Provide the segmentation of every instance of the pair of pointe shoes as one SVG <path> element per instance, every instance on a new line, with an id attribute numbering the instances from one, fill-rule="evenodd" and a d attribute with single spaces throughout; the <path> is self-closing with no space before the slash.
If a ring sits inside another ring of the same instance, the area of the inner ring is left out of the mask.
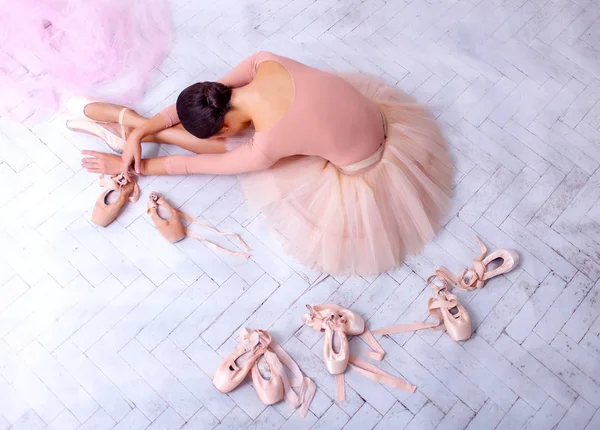
<path id="1" fill-rule="evenodd" d="M 240 333 L 241 340 L 236 350 L 222 361 L 218 367 L 213 377 L 213 385 L 223 393 L 229 393 L 242 383 L 246 377 L 250 374 L 256 392 L 260 400 L 266 405 L 271 405 L 279 402 L 284 399 L 294 408 L 299 408 L 301 417 L 305 417 L 316 392 L 316 385 L 311 379 L 303 375 L 298 366 L 282 347 L 275 342 L 266 330 L 251 330 L 243 329 Z M 263 377 L 259 369 L 259 361 L 264 361 L 270 372 L 268 379 Z M 284 366 L 292 372 L 293 378 L 289 378 Z M 294 392 L 293 388 L 298 388 L 299 393 Z"/>
<path id="2" fill-rule="evenodd" d="M 199 220 L 173 207 L 164 197 L 152 192 L 149 197 L 147 208 L 147 212 L 151 217 L 156 227 L 163 237 L 172 243 L 176 243 L 189 236 L 202 242 L 214 251 L 226 253 L 233 256 L 237 256 L 245 258 L 249 258 L 250 254 L 243 252 L 230 251 L 210 241 L 187 228 L 183 224 L 182 219 L 192 224 L 197 224 L 210 230 L 220 236 L 229 236 L 235 238 L 247 251 L 251 251 L 251 249 L 238 234 L 231 232 L 223 232 L 219 230 L 207 223 Z M 165 214 L 168 214 L 168 218 L 163 218 L 159 212 L 162 208 Z"/>
<path id="3" fill-rule="evenodd" d="M 350 310 L 334 304 L 326 304 L 314 306 L 307 305 L 309 313 L 304 315 L 303 319 L 305 324 L 314 330 L 325 332 L 324 347 L 324 362 L 329 373 L 336 376 L 336 388 L 338 401 L 345 401 L 345 394 L 344 371 L 350 366 L 365 376 L 373 380 L 411 393 L 415 391 L 416 387 L 406 382 L 402 379 L 389 374 L 370 363 L 360 358 L 350 354 L 348 336 L 362 336 L 372 350 L 365 353 L 368 357 L 380 361 L 384 358 L 385 352 L 367 328 L 363 318 Z M 339 347 L 335 348 L 334 341 L 335 337 L 339 342 Z"/>
<path id="4" fill-rule="evenodd" d="M 84 133 L 98 137 L 104 141 L 114 152 L 123 153 L 127 138 L 126 129 L 123 123 L 124 116 L 128 108 L 124 108 L 119 112 L 118 120 L 120 135 L 118 135 L 108 126 L 111 123 L 93 120 L 85 114 L 85 107 L 90 104 L 99 102 L 100 101 L 85 97 L 76 96 L 68 99 L 67 106 L 68 112 L 76 118 L 67 120 L 66 125 L 70 130 Z"/>
<path id="5" fill-rule="evenodd" d="M 139 187 L 135 178 L 122 173 L 108 178 L 101 174 L 100 185 L 106 189 L 99 197 L 96 202 L 92 214 L 91 221 L 100 226 L 105 227 L 115 220 L 127 202 L 135 202 L 139 199 L 140 191 Z M 113 193 L 119 193 L 114 203 L 108 202 L 113 198 Z"/>
<path id="6" fill-rule="evenodd" d="M 433 275 L 427 280 L 427 284 L 432 286 L 434 294 L 428 301 L 428 307 L 430 314 L 438 321 L 433 323 L 423 322 L 418 322 L 387 327 L 373 331 L 374 334 L 390 334 L 410 332 L 422 329 L 431 328 L 435 330 L 446 330 L 451 339 L 458 341 L 468 340 L 472 334 L 471 320 L 467 311 L 460 303 L 457 296 L 450 293 L 450 288 L 459 288 L 467 291 L 471 291 L 482 288 L 488 280 L 511 271 L 520 263 L 519 255 L 513 249 L 500 249 L 487 255 L 487 248 L 476 235 L 482 253 L 473 260 L 473 267 L 464 269 L 457 277 L 444 267 L 438 267 Z M 441 287 L 432 283 L 436 278 L 442 283 Z M 492 268 L 492 263 L 496 264 L 498 262 L 502 262 Z"/>

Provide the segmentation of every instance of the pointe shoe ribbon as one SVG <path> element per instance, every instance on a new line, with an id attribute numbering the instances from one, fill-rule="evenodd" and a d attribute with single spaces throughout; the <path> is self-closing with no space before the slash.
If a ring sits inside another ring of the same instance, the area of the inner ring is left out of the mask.
<path id="1" fill-rule="evenodd" d="M 123 173 L 106 178 L 104 175 L 101 175 L 99 184 L 106 189 L 98 198 L 92 212 L 91 221 L 100 226 L 105 227 L 112 223 L 123 209 L 127 201 L 135 202 L 139 199 L 140 191 L 137 181 L 133 178 L 129 178 Z M 108 203 L 109 195 L 113 192 L 118 192 L 118 198 L 112 203 Z"/>
<path id="2" fill-rule="evenodd" d="M 272 340 L 270 347 L 270 351 L 265 352 L 265 355 L 270 354 L 276 356 L 270 360 L 273 363 L 271 368 L 272 372 L 279 376 L 283 382 L 285 399 L 288 404 L 294 408 L 300 408 L 299 413 L 302 418 L 306 417 L 311 403 L 316 393 L 316 384 L 309 378 L 303 375 L 297 364 L 281 346 Z M 284 366 L 291 370 L 293 377 L 289 378 L 284 368 Z M 299 388 L 298 394 L 292 388 Z"/>
<path id="3" fill-rule="evenodd" d="M 240 244 L 248 251 L 252 250 L 238 234 L 233 232 L 223 232 L 204 221 L 199 220 L 191 216 L 184 212 L 177 210 L 178 213 L 181 218 L 193 224 L 196 224 L 208 229 L 220 236 L 228 236 L 237 239 Z M 245 258 L 249 258 L 251 254 L 244 252 L 236 252 L 230 251 L 206 239 L 194 232 L 188 229 L 187 232 L 188 236 L 192 237 L 204 243 L 215 251 L 223 252 L 233 256 L 237 256 Z"/>
<path id="4" fill-rule="evenodd" d="M 473 267 L 462 270 L 458 276 L 453 275 L 448 269 L 442 266 L 436 269 L 436 275 L 439 279 L 452 286 L 456 287 L 469 291 L 482 288 L 487 280 L 500 275 L 512 271 L 519 263 L 519 256 L 516 251 L 509 249 L 501 249 L 493 252 L 487 256 L 487 248 L 479 238 L 480 237 L 474 236 L 480 246 L 481 254 L 473 260 Z M 495 269 L 488 271 L 487 267 L 493 260 L 502 260 L 502 264 Z"/>
<path id="5" fill-rule="evenodd" d="M 336 396 L 338 401 L 345 401 L 345 386 L 344 373 L 346 366 L 350 366 L 365 376 L 373 380 L 411 393 L 415 391 L 416 387 L 408 383 L 401 378 L 391 375 L 374 365 L 349 353 L 349 345 L 346 335 L 366 335 L 365 340 L 374 351 L 365 352 L 369 357 L 381 361 L 386 353 L 376 340 L 371 332 L 366 329 L 364 319 L 355 313 L 345 308 L 327 303 L 326 305 L 313 306 L 307 305 L 309 313 L 304 315 L 303 320 L 306 325 L 317 331 L 325 330 L 324 359 L 328 372 L 336 376 Z M 337 353 L 333 349 L 333 333 L 338 334 L 340 341 L 340 349 Z"/>
<path id="6" fill-rule="evenodd" d="M 316 384 L 309 378 L 304 376 L 297 364 L 282 347 L 273 340 L 268 332 L 264 330 L 249 330 L 245 328 L 240 331 L 240 340 L 236 350 L 221 362 L 213 377 L 213 383 L 218 390 L 224 393 L 228 393 L 237 387 L 246 377 L 251 370 L 253 385 L 261 401 L 266 405 L 275 404 L 284 398 L 293 408 L 299 408 L 300 417 L 305 417 L 316 392 Z M 258 363 L 261 358 L 265 359 L 270 371 L 270 379 L 264 379 L 258 369 Z M 237 361 L 246 355 L 246 360 L 238 365 Z M 292 377 L 289 377 L 285 367 L 292 371 Z M 298 388 L 298 394 L 294 389 Z"/>
<path id="7" fill-rule="evenodd" d="M 163 236 L 172 243 L 174 243 L 188 236 L 200 241 L 215 251 L 245 258 L 249 258 L 250 254 L 245 252 L 231 251 L 220 246 L 196 233 L 190 229 L 183 226 L 182 219 L 190 223 L 196 224 L 208 229 L 221 236 L 227 236 L 236 238 L 247 251 L 251 251 L 251 249 L 236 232 L 223 232 L 212 226 L 206 222 L 199 220 L 182 211 L 171 206 L 163 196 L 159 196 L 156 192 L 151 192 L 147 206 L 147 213 L 150 214 L 156 227 Z M 159 215 L 158 209 L 161 206 L 165 208 L 170 212 L 170 219 L 166 220 Z"/>
<path id="8" fill-rule="evenodd" d="M 117 191 L 131 182 L 135 183 L 134 184 L 133 191 L 128 200 L 134 203 L 138 201 L 140 194 L 140 190 L 139 186 L 135 180 L 129 179 L 125 173 L 120 173 L 120 174 L 112 176 L 108 178 L 103 175 L 105 174 L 100 175 L 99 185 L 107 190 Z"/>
<path id="9" fill-rule="evenodd" d="M 263 355 L 271 343 L 271 337 L 269 333 L 263 330 L 252 330 L 242 329 L 240 333 L 241 339 L 236 350 L 222 361 L 219 365 L 213 377 L 213 384 L 220 392 L 227 393 L 234 389 L 244 380 L 255 364 L 259 357 Z M 238 365 L 238 360 L 247 355 L 245 362 Z"/>
<path id="10" fill-rule="evenodd" d="M 456 341 L 468 340 L 472 335 L 470 317 L 466 310 L 460 303 L 457 296 L 448 292 L 447 285 L 442 278 L 443 286 L 439 287 L 431 282 L 438 276 L 434 275 L 427 279 L 427 284 L 432 286 L 434 292 L 433 297 L 428 300 L 428 308 L 430 315 L 435 318 L 438 322 L 417 322 L 405 324 L 394 325 L 373 330 L 372 334 L 388 335 L 393 334 L 406 333 L 429 328 L 438 331 L 445 330 L 452 339 Z"/>

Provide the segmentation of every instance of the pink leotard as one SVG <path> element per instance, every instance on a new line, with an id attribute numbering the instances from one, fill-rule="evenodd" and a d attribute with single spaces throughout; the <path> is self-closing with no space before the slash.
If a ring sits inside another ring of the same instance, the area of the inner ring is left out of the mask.
<path id="1" fill-rule="evenodd" d="M 204 154 L 189 156 L 166 156 L 166 169 L 171 174 L 235 174 L 266 169 L 282 158 L 294 155 L 313 155 L 322 157 L 339 166 L 345 166 L 362 160 L 374 154 L 381 146 L 385 138 L 383 118 L 378 106 L 358 92 L 355 88 L 339 76 L 309 67 L 291 59 L 266 52 L 259 52 L 243 61 L 218 82 L 233 88 L 247 85 L 254 79 L 258 65 L 265 61 L 274 61 L 284 66 L 290 75 L 294 84 L 294 99 L 288 111 L 281 120 L 268 130 L 257 132 L 251 140 L 237 148 L 222 154 Z M 170 106 L 161 112 L 168 127 L 179 123 L 175 106 Z"/>

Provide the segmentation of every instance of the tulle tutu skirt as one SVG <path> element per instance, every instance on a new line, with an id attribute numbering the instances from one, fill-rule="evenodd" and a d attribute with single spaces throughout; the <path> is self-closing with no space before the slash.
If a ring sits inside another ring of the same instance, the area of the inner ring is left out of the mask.
<path id="1" fill-rule="evenodd" d="M 341 168 L 322 158 L 313 156 L 295 156 L 281 160 L 270 169 L 242 176 L 241 181 L 250 208 L 261 212 L 277 234 L 288 252 L 300 262 L 310 267 L 332 275 L 375 275 L 392 269 L 402 263 L 407 256 L 417 253 L 433 238 L 449 208 L 451 198 L 452 164 L 446 143 L 436 123 L 427 111 L 398 89 L 370 76 L 356 74 L 343 76 L 366 96 L 373 99 L 379 104 L 387 122 L 387 137 L 382 149 L 371 158 L 352 166 Z"/>
<path id="2" fill-rule="evenodd" d="M 0 100 L 0 116 L 20 105 L 23 113 L 57 108 L 63 96 L 102 94 L 102 98 L 129 105 L 142 95 L 155 66 L 161 63 L 168 49 L 171 35 L 170 15 L 167 0 L 0 0 L 0 87 L 4 91 Z"/>

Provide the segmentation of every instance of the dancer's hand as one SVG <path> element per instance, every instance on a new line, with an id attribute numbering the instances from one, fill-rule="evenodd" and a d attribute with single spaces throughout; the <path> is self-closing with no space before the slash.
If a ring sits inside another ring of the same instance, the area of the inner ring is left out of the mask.
<path id="1" fill-rule="evenodd" d="M 132 166 L 136 174 L 140 176 L 141 170 L 141 162 L 142 148 L 141 139 L 138 134 L 134 131 L 130 135 L 127 140 L 124 151 L 122 155 L 122 172 L 128 172 Z"/>
<path id="2" fill-rule="evenodd" d="M 103 174 L 115 175 L 123 172 L 123 165 L 121 157 L 117 155 L 108 153 L 104 153 L 88 150 L 83 150 L 82 153 L 86 157 L 82 159 L 82 166 L 89 172 Z"/>

